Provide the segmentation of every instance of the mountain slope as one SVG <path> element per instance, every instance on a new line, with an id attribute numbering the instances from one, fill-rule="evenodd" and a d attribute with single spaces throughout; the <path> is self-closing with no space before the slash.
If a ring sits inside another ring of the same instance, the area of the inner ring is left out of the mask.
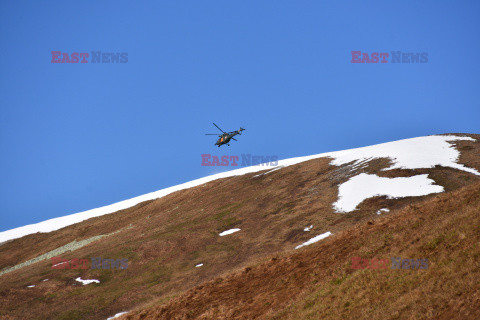
<path id="1" fill-rule="evenodd" d="M 401 198 L 390 198 L 388 192 L 359 201 L 355 210 L 342 213 L 333 205 L 341 199 L 350 199 L 361 186 L 356 185 L 353 192 L 341 193 L 341 187 L 356 177 L 364 175 L 374 176 L 391 182 L 401 178 L 411 181 L 412 177 L 424 176 L 430 180 L 423 186 L 440 188 L 447 193 L 480 181 L 480 144 L 478 135 L 416 137 L 414 138 L 375 146 L 280 161 L 281 170 L 263 167 L 243 168 L 220 179 L 204 178 L 207 182 L 190 188 L 168 193 L 157 199 L 151 199 L 112 214 L 103 209 L 100 216 L 61 228 L 62 224 L 52 226 L 59 229 L 48 233 L 35 233 L 3 243 L 0 247 L 0 316 L 22 319 L 34 318 L 43 319 L 104 319 L 119 312 L 164 301 L 202 283 L 258 263 L 274 254 L 287 254 L 300 245 L 317 236 L 330 232 L 335 236 L 343 231 L 386 215 L 393 215 L 406 206 L 437 197 L 438 193 L 424 192 L 418 197 L 416 192 Z M 12 268 L 43 255 L 48 256 L 52 251 L 64 259 L 101 257 L 111 259 L 128 259 L 128 270 L 77 269 L 52 269 L 52 262 L 48 259 L 27 264 L 17 269 Z M 84 285 L 74 280 L 78 278 L 100 280 L 99 284 Z M 234 227 L 241 230 L 223 237 L 218 234 Z M 384 208 L 388 208 L 391 212 L 379 211 Z"/>
<path id="2" fill-rule="evenodd" d="M 331 165 L 341 166 L 352 162 L 354 168 L 365 164 L 373 159 L 387 158 L 393 161 L 392 165 L 382 170 L 403 169 L 413 169 L 430 168 L 437 166 L 449 167 L 480 175 L 479 170 L 457 163 L 460 153 L 448 143 L 450 142 L 461 141 L 475 141 L 473 137 L 465 136 L 444 135 L 442 136 L 430 136 L 401 140 L 372 146 L 289 159 L 279 161 L 277 169 L 296 164 L 313 159 L 322 158 L 333 158 Z M 0 232 L 0 243 L 6 241 L 37 232 L 49 232 L 89 219 L 132 207 L 142 202 L 163 197 L 174 192 L 198 186 L 215 180 L 264 170 L 264 166 L 252 166 L 209 176 L 171 187 L 102 207 L 66 216 L 52 219 L 38 223 Z"/>
<path id="3" fill-rule="evenodd" d="M 220 277 L 192 289 L 166 303 L 144 310 L 130 312 L 123 319 L 331 319 L 480 319 L 480 231 L 480 182 L 451 193 L 443 194 L 397 211 L 395 214 L 353 227 L 298 252 L 275 256 L 266 261 L 224 277 Z M 391 258 L 427 259 L 428 269 L 391 269 Z M 372 259 L 388 259 L 388 269 L 352 269 L 355 256 L 370 260 L 369 266 L 373 268 Z"/>

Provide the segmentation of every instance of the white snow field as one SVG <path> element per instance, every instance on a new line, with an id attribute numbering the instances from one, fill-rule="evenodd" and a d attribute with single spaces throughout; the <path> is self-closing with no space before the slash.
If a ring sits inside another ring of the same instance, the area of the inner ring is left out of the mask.
<path id="1" fill-rule="evenodd" d="M 355 165 L 365 160 L 371 160 L 375 158 L 388 158 L 392 159 L 393 165 L 383 170 L 400 169 L 409 169 L 432 168 L 437 165 L 445 167 L 449 167 L 479 175 L 480 173 L 476 170 L 457 163 L 460 153 L 449 142 L 464 140 L 471 141 L 476 141 L 475 139 L 468 137 L 453 136 L 428 136 L 402 140 L 386 143 L 360 148 L 334 152 L 334 159 L 331 164 L 340 165 L 355 161 Z"/>
<path id="2" fill-rule="evenodd" d="M 387 213 L 391 211 L 387 208 L 383 208 L 381 209 L 376 212 L 377 214 L 381 214 L 383 212 L 387 212 Z"/>
<path id="3" fill-rule="evenodd" d="M 111 320 L 119 317 L 124 314 L 129 313 L 127 312 L 122 312 L 118 313 L 111 317 L 107 318 L 107 320 Z"/>
<path id="4" fill-rule="evenodd" d="M 337 212 L 351 212 L 364 200 L 371 197 L 384 195 L 388 198 L 396 198 L 412 196 L 421 196 L 445 191 L 442 186 L 434 185 L 435 181 L 428 178 L 427 174 L 405 177 L 391 178 L 379 177 L 373 174 L 362 173 L 353 177 L 346 182 L 340 185 L 339 190 L 339 199 L 334 203 L 334 207 Z"/>
<path id="5" fill-rule="evenodd" d="M 80 278 L 82 277 L 79 277 L 75 279 L 77 281 L 82 283 L 83 285 L 87 285 L 91 283 L 100 283 L 100 281 L 98 280 L 93 279 L 91 280 L 84 280 Z"/>
<path id="6" fill-rule="evenodd" d="M 295 249 L 298 249 L 302 247 L 307 246 L 314 243 L 319 241 L 331 235 L 333 233 L 329 232 L 325 232 L 327 233 L 321 234 L 309 240 L 302 244 L 295 247 Z"/>
<path id="7" fill-rule="evenodd" d="M 64 261 L 66 262 L 61 262 L 54 265 L 51 267 L 54 268 L 54 267 L 70 262 L 68 261 Z"/>
<path id="8" fill-rule="evenodd" d="M 304 230 L 306 232 L 310 231 L 313 227 L 313 225 L 308 226 L 310 227 L 305 227 Z"/>
<path id="9" fill-rule="evenodd" d="M 218 235 L 220 236 L 225 236 L 239 231 L 242 229 L 236 228 L 232 229 L 230 229 L 222 232 Z"/>
<path id="10" fill-rule="evenodd" d="M 278 166 L 283 168 L 313 159 L 328 157 L 332 158 L 331 164 L 338 166 L 354 161 L 356 165 L 378 158 L 391 158 L 392 166 L 387 169 L 403 168 L 407 169 L 430 168 L 436 165 L 453 168 L 480 175 L 479 171 L 456 163 L 460 154 L 449 142 L 463 140 L 476 141 L 473 138 L 449 135 L 450 136 L 429 136 L 402 140 L 365 147 L 301 157 L 292 158 L 278 161 Z M 268 170 L 267 166 L 257 165 L 224 172 L 212 175 L 150 193 L 109 205 L 36 223 L 1 232 L 0 233 L 0 243 L 27 235 L 39 232 L 50 232 L 91 218 L 108 214 L 131 207 L 141 202 L 160 198 L 177 191 L 186 189 L 201 185 L 214 180 L 256 172 Z"/>

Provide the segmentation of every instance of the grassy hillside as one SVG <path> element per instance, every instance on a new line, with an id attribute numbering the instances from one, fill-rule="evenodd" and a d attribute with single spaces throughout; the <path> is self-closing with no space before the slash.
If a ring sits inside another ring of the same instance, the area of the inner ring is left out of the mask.
<path id="1" fill-rule="evenodd" d="M 23 319 L 104 319 L 119 312 L 138 309 L 146 310 L 184 296 L 186 291 L 199 286 L 216 285 L 249 268 L 245 275 L 250 277 L 256 274 L 255 267 L 267 261 L 265 272 L 272 268 L 278 271 L 273 280 L 266 275 L 266 283 L 238 284 L 238 289 L 229 288 L 227 294 L 247 292 L 250 296 L 241 301 L 230 295 L 233 311 L 242 306 L 248 310 L 234 312 L 255 312 L 257 295 L 265 294 L 264 310 L 257 314 L 272 316 L 277 315 L 274 310 L 284 310 L 278 316 L 306 316 L 310 311 L 319 313 L 316 296 L 315 285 L 325 279 L 338 285 L 332 287 L 347 290 L 343 283 L 352 279 L 350 275 L 360 271 L 347 268 L 352 256 L 388 258 L 403 252 L 386 251 L 398 245 L 396 230 L 376 235 L 384 251 L 359 250 L 368 239 L 359 235 L 346 241 L 343 246 L 321 247 L 329 254 L 316 263 L 319 267 L 302 274 L 302 267 L 295 264 L 284 270 L 278 265 L 293 253 L 296 246 L 319 234 L 331 231 L 335 240 L 355 234 L 358 226 L 376 229 L 384 217 L 375 213 L 382 208 L 390 208 L 388 215 L 395 219 L 409 205 L 411 210 L 439 197 L 433 194 L 428 196 L 389 199 L 384 196 L 370 198 L 362 202 L 355 212 L 339 214 L 331 206 L 338 198 L 338 185 L 361 173 L 377 174 L 382 177 L 398 177 L 425 174 L 446 189 L 443 197 L 448 197 L 456 190 L 480 182 L 480 176 L 451 168 L 439 167 L 414 170 L 398 169 L 387 171 L 381 170 L 391 165 L 389 158 L 376 159 L 358 166 L 350 164 L 339 166 L 330 165 L 331 158 L 319 158 L 261 175 L 255 173 L 213 181 L 193 188 L 176 192 L 162 198 L 141 203 L 131 208 L 78 223 L 53 232 L 32 234 L 0 245 L 0 271 L 5 270 L 60 248 L 66 252 L 59 254 L 63 259 L 102 257 L 108 259 L 128 259 L 128 269 L 120 270 L 79 269 L 53 270 L 51 260 L 41 260 L 0 276 L 0 318 Z M 458 162 L 480 170 L 480 141 L 456 141 L 457 149 L 462 151 Z M 230 307 L 217 311 L 210 306 L 222 307 L 223 300 L 210 300 L 203 311 L 188 310 L 185 315 L 212 317 L 217 314 L 224 315 Z M 100 283 L 85 286 L 74 280 L 78 277 L 85 279 L 98 279 Z M 231 228 L 241 228 L 240 232 L 221 238 L 218 233 Z M 442 223 L 433 214 L 428 221 L 417 222 L 435 225 Z M 336 299 L 360 291 L 356 290 L 348 293 L 328 296 L 324 299 Z M 301 294 L 314 296 L 305 296 L 310 307 L 303 309 Z M 298 293 L 283 291 L 284 287 L 300 288 Z M 414 233 L 407 236 L 409 243 L 416 238 Z M 369 270 L 361 272 L 373 272 L 382 273 L 386 270 Z M 305 233 L 304 228 L 311 225 L 311 231 Z M 79 248 L 78 243 L 84 243 L 94 240 Z M 343 301 L 347 308 L 352 301 Z M 411 255 L 407 258 L 425 258 Z M 331 243 L 331 238 L 321 242 Z M 292 281 L 289 274 L 296 274 Z M 284 295 L 275 296 L 276 291 Z"/>
<path id="2" fill-rule="evenodd" d="M 353 227 L 293 254 L 277 255 L 268 260 L 227 276 L 218 278 L 195 288 L 167 303 L 149 309 L 129 313 L 124 319 L 357 319 L 480 319 L 480 183 L 453 192 L 440 195 L 419 204 L 411 205 L 389 216 Z M 391 263 L 388 269 L 352 269 L 353 257 L 388 259 L 395 257 L 415 259 L 428 259 L 428 269 L 391 269 Z"/>

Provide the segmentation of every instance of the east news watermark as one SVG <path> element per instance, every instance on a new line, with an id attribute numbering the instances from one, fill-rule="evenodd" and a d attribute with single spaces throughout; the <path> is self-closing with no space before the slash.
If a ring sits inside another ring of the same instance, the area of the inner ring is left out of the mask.
<path id="1" fill-rule="evenodd" d="M 405 52 L 401 51 L 379 52 L 373 52 L 351 51 L 351 57 L 352 55 L 351 63 L 398 63 L 405 64 L 428 63 L 428 52 Z"/>
<path id="2" fill-rule="evenodd" d="M 120 64 L 128 63 L 128 52 L 104 52 L 97 50 L 93 51 L 87 52 L 73 52 L 71 53 L 59 51 L 51 51 L 51 63 L 72 63 L 74 64 L 79 63 L 98 63 L 109 64 L 122 63 Z"/>
<path id="3" fill-rule="evenodd" d="M 76 258 L 70 259 L 63 259 L 60 257 L 51 257 L 52 269 L 92 269 L 113 270 L 118 269 L 122 270 L 128 268 L 128 259 L 107 259 L 100 257 L 93 257 L 89 260 L 90 259 L 80 259 Z"/>
<path id="4" fill-rule="evenodd" d="M 254 155 L 250 154 L 232 155 L 221 155 L 221 156 L 209 154 L 201 154 L 201 166 L 231 166 L 235 167 L 242 166 L 278 166 L 278 156 L 274 155 Z"/>
<path id="5" fill-rule="evenodd" d="M 351 268 L 356 270 L 369 269 L 374 269 L 372 270 L 381 269 L 389 269 L 390 265 L 390 269 L 405 270 L 413 270 L 428 269 L 428 259 L 405 259 L 398 257 L 393 257 L 390 259 L 384 259 L 372 258 L 370 259 L 358 257 L 352 257 L 352 264 Z"/>

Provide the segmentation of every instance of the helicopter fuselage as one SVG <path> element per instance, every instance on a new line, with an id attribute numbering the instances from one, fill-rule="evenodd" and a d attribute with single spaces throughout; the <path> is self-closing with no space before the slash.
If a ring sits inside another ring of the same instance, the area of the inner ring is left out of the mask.
<path id="1" fill-rule="evenodd" d="M 217 134 L 213 134 L 209 133 L 205 135 L 215 135 L 219 137 L 215 145 L 219 147 L 224 144 L 230 145 L 229 144 L 230 140 L 238 141 L 234 138 L 234 136 L 239 135 L 245 130 L 244 128 L 240 127 L 240 129 L 235 131 L 230 132 L 226 132 L 224 131 L 214 123 L 213 124 L 214 126 L 222 132 L 223 133 L 219 135 Z"/>
<path id="2" fill-rule="evenodd" d="M 228 144 L 233 137 L 239 134 L 238 132 L 234 132 L 232 133 L 224 134 L 220 136 L 220 137 L 215 144 L 216 145 L 219 147 L 224 144 Z"/>

